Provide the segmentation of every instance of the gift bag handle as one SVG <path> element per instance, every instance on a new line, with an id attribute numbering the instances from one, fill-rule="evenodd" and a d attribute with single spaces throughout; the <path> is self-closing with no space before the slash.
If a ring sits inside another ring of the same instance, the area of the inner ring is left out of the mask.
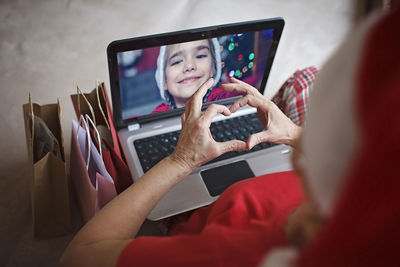
<path id="1" fill-rule="evenodd" d="M 90 134 L 90 130 L 89 125 L 90 123 L 93 127 L 94 132 L 95 130 L 96 139 L 97 139 L 99 143 L 101 139 L 100 136 L 100 135 L 94 123 L 90 117 L 90 116 L 86 114 L 85 117 L 82 114 L 80 117 L 79 121 L 79 125 L 84 124 L 86 131 L 87 140 L 88 146 L 88 152 L 86 165 L 87 171 L 89 167 L 90 157 L 91 141 Z M 102 159 L 102 150 L 100 145 L 99 147 L 99 152 Z M 78 130 L 77 135 L 78 135 L 80 127 Z M 102 160 L 102 164 L 104 165 L 104 163 Z"/>
<path id="2" fill-rule="evenodd" d="M 98 105 L 100 111 L 102 115 L 108 129 L 109 130 L 111 129 L 107 118 L 105 115 L 105 114 L 102 108 L 100 103 L 99 90 L 100 85 L 99 80 L 96 80 L 96 93 Z M 102 89 L 104 90 L 103 87 Z"/>
<path id="3" fill-rule="evenodd" d="M 31 93 L 29 93 L 29 121 L 30 131 L 32 143 L 33 145 L 34 135 L 34 116 L 33 105 L 32 100 Z"/>
<path id="4" fill-rule="evenodd" d="M 82 96 L 88 106 L 92 116 L 94 122 L 96 125 L 96 120 L 94 111 L 91 104 L 90 103 L 84 94 L 79 87 L 78 85 L 77 88 L 77 98 L 78 106 L 79 110 L 81 110 L 80 103 L 80 95 Z"/>
<path id="5" fill-rule="evenodd" d="M 85 118 L 86 116 L 86 121 L 90 123 L 92 126 L 95 132 L 97 138 L 96 138 L 98 143 L 100 144 L 101 142 L 101 138 L 99 133 L 97 129 L 95 124 L 90 117 L 86 113 Z M 100 145 L 99 147 L 99 152 L 102 159 L 102 150 Z"/>

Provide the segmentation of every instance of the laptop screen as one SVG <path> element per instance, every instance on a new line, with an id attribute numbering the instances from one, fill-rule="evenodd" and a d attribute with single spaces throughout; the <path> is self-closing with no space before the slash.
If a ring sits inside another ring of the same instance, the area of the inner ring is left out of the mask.
<path id="1" fill-rule="evenodd" d="M 118 41 L 111 43 L 108 49 L 110 77 L 114 111 L 116 113 L 117 125 L 123 123 L 134 120 L 158 118 L 183 112 L 185 103 L 201 85 L 211 77 L 214 77 L 214 85 L 207 92 L 203 99 L 205 105 L 213 102 L 226 103 L 232 102 L 241 95 L 235 93 L 223 91 L 220 85 L 229 81 L 229 77 L 235 77 L 263 91 L 266 82 L 281 33 L 283 25 L 283 19 L 274 20 L 260 21 L 218 26 L 214 27 L 139 38 Z"/>

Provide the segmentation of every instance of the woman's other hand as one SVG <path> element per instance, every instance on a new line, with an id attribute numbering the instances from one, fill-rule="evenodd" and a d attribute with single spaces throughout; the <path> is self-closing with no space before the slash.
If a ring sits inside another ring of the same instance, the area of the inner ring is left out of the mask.
<path id="1" fill-rule="evenodd" d="M 307 201 L 302 204 L 288 216 L 284 229 L 287 239 L 291 245 L 299 249 L 303 248 L 312 240 L 313 240 L 320 227 L 323 222 L 323 218 L 320 214 L 315 204 L 311 201 Z"/>
<path id="2" fill-rule="evenodd" d="M 181 117 L 182 121 L 182 128 L 178 142 L 175 150 L 171 156 L 171 158 L 186 168 L 193 170 L 210 160 L 215 158 L 226 152 L 244 150 L 246 149 L 246 143 L 239 140 L 234 140 L 223 142 L 216 142 L 211 135 L 210 128 L 211 120 L 219 113 L 228 116 L 232 113 L 226 106 L 214 104 L 210 105 L 205 112 L 201 112 L 202 104 L 202 100 L 207 91 L 213 84 L 213 79 L 211 78 L 203 84 L 187 102 L 185 112 Z"/>
<path id="3" fill-rule="evenodd" d="M 256 133 L 250 136 L 247 141 L 247 148 L 250 149 L 262 142 L 271 142 L 293 146 L 294 142 L 299 138 L 302 128 L 293 123 L 274 103 L 265 97 L 256 89 L 250 85 L 234 78 L 231 78 L 230 83 L 224 84 L 222 85 L 222 89 L 231 92 L 237 92 L 245 95 L 234 103 L 233 103 L 229 110 L 233 113 L 243 106 L 248 105 L 257 108 L 257 113 L 260 120 L 264 126 L 264 130 L 262 132 Z"/>

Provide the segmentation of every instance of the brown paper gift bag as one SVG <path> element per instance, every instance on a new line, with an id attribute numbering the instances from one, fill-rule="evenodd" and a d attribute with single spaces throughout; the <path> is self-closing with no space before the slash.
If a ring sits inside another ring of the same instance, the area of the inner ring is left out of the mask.
<path id="1" fill-rule="evenodd" d="M 33 103 L 29 93 L 29 103 L 23 105 L 23 110 L 25 125 L 26 139 L 28 150 L 28 162 L 30 170 L 30 185 L 32 212 L 33 232 L 34 238 L 45 238 L 59 236 L 71 232 L 71 220 L 69 196 L 69 187 L 66 173 L 66 169 L 62 129 L 61 124 L 61 107 L 58 99 L 57 104 L 40 105 Z M 35 143 L 35 124 L 35 119 L 45 123 L 58 143 L 57 153 L 49 152 L 38 158 L 36 153 L 37 143 Z"/>

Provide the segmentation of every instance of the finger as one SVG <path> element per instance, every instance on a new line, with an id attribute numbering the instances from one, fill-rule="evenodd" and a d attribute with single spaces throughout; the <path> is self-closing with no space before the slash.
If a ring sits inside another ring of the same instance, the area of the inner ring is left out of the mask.
<path id="1" fill-rule="evenodd" d="M 217 143 L 218 146 L 220 150 L 221 154 L 226 153 L 232 151 L 242 151 L 247 149 L 247 146 L 245 142 L 240 140 L 231 140 L 229 141 Z"/>
<path id="2" fill-rule="evenodd" d="M 221 88 L 227 91 L 231 91 L 239 93 L 246 95 L 248 94 L 255 95 L 260 94 L 258 90 L 252 86 L 251 85 L 239 80 L 232 77 L 230 79 L 230 83 L 226 83 L 221 85 Z"/>
<path id="3" fill-rule="evenodd" d="M 263 142 L 267 142 L 271 141 L 270 139 L 270 135 L 265 131 L 261 131 L 263 132 L 259 132 L 250 136 L 249 137 L 247 141 L 247 147 L 248 149 L 252 149 L 254 146 Z"/>
<path id="4" fill-rule="evenodd" d="M 185 114 L 184 112 L 181 116 L 181 124 L 183 125 L 185 122 L 186 116 L 185 118 Z"/>
<path id="5" fill-rule="evenodd" d="M 229 109 L 232 113 L 236 112 L 237 110 L 246 105 L 249 105 L 256 108 L 260 107 L 261 105 L 265 103 L 265 101 L 264 97 L 259 97 L 251 95 L 247 95 L 237 100 L 233 103 Z"/>
<path id="6" fill-rule="evenodd" d="M 189 112 L 185 115 L 193 114 L 194 115 L 198 115 L 201 113 L 202 101 L 202 100 L 208 89 L 212 87 L 213 83 L 213 78 L 209 78 L 205 83 L 203 83 L 200 87 L 187 102 L 186 105 L 186 111 Z"/>
<path id="7" fill-rule="evenodd" d="M 261 93 L 254 87 L 249 84 L 237 79 L 233 77 L 231 77 L 230 81 L 237 86 L 240 86 L 245 87 L 249 94 L 257 95 L 261 95 Z"/>
<path id="8" fill-rule="evenodd" d="M 221 84 L 221 88 L 226 91 L 231 92 L 239 93 L 240 94 L 245 95 L 249 94 L 248 91 L 248 89 L 240 85 L 233 83 L 223 83 L 225 84 Z"/>
<path id="9" fill-rule="evenodd" d="M 207 122 L 211 123 L 211 120 L 219 113 L 223 114 L 223 115 L 227 116 L 231 115 L 231 113 L 227 107 L 223 105 L 213 104 L 211 105 L 210 105 L 204 113 L 203 117 Z"/>
<path id="10" fill-rule="evenodd" d="M 230 81 L 233 83 L 236 83 L 241 84 L 245 86 L 249 86 L 252 87 L 252 86 L 245 82 L 242 82 L 244 81 L 238 79 L 234 77 L 230 77 Z"/>

